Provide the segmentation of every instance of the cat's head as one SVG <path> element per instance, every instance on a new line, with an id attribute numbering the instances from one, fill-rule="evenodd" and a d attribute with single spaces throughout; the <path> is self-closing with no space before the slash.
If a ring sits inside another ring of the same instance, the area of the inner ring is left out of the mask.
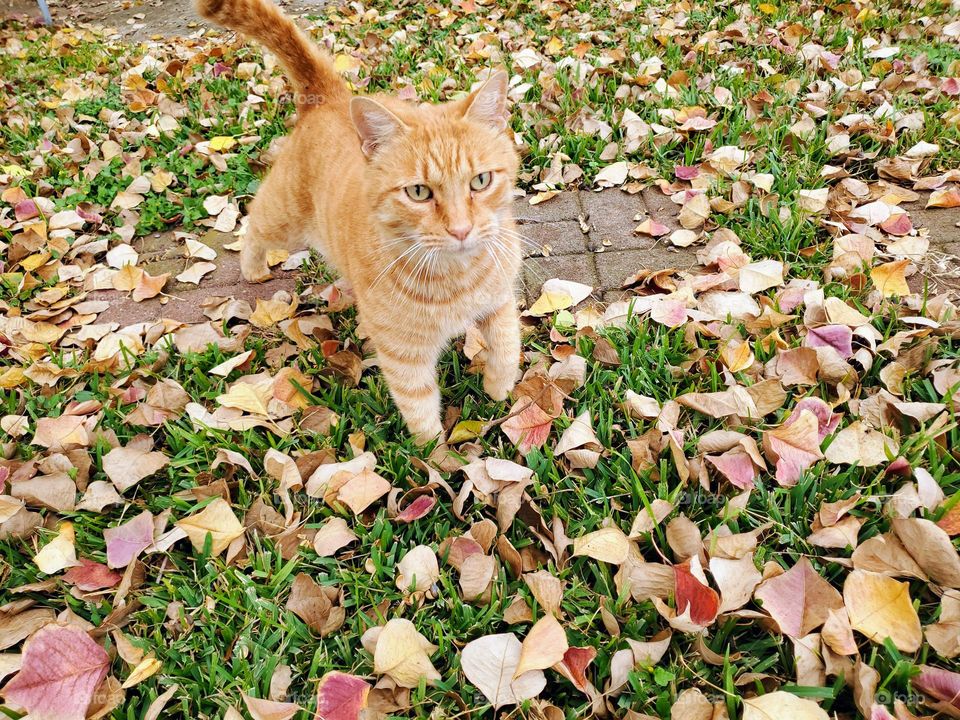
<path id="1" fill-rule="evenodd" d="M 368 191 L 381 240 L 400 250 L 420 243 L 448 260 L 468 260 L 497 242 L 506 244 L 504 222 L 510 217 L 518 158 L 507 130 L 506 97 L 509 76 L 504 71 L 495 72 L 483 85 L 463 99 L 438 105 L 419 105 L 361 97 L 352 99 L 351 114 L 367 159 Z"/>

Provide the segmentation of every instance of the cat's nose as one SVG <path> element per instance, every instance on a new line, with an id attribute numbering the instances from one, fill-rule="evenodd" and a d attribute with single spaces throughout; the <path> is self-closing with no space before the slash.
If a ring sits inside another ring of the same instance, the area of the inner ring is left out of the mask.
<path id="1" fill-rule="evenodd" d="M 452 226 L 447 228 L 447 232 L 452 236 L 458 239 L 459 241 L 464 242 L 473 229 L 473 224 L 459 224 L 461 225 Z"/>

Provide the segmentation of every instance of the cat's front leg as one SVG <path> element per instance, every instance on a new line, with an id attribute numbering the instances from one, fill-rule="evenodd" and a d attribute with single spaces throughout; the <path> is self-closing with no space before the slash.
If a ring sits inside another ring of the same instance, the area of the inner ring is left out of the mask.
<path id="1" fill-rule="evenodd" d="M 511 298 L 496 310 L 479 321 L 478 326 L 487 347 L 487 356 L 484 368 L 484 389 L 491 398 L 497 401 L 505 400 L 516 384 L 519 368 L 521 349 L 519 318 L 514 298 Z"/>
<path id="2" fill-rule="evenodd" d="M 441 397 L 438 382 L 435 355 L 415 350 L 402 350 L 382 339 L 378 342 L 374 339 L 377 350 L 377 359 L 395 403 L 415 441 L 421 445 L 441 437 L 443 430 L 441 419 Z"/>

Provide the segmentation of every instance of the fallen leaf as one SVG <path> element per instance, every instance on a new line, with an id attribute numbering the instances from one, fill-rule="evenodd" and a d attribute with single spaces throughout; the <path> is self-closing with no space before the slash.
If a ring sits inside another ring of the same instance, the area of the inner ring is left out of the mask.
<path id="1" fill-rule="evenodd" d="M 770 720 L 774 718 L 782 718 L 792 720 L 830 720 L 830 716 L 813 701 L 782 691 L 777 691 L 753 698 L 743 699 L 744 709 L 742 720 Z"/>
<path id="2" fill-rule="evenodd" d="M 26 709 L 32 720 L 84 720 L 96 689 L 107 675 L 110 665 L 110 657 L 85 631 L 72 626 L 63 626 L 51 624 L 39 630 L 24 645 L 21 669 L 0 692 L 3 697 Z"/>
<path id="3" fill-rule="evenodd" d="M 619 565 L 626 561 L 629 550 L 629 541 L 626 535 L 617 527 L 607 527 L 574 539 L 573 546 L 573 556 L 587 556 L 599 561 Z"/>
<path id="4" fill-rule="evenodd" d="M 554 615 L 548 613 L 535 623 L 522 643 L 520 656 L 515 670 L 511 680 L 515 680 L 529 671 L 546 669 L 562 661 L 569 646 L 567 640 L 565 631 Z"/>
<path id="5" fill-rule="evenodd" d="M 878 644 L 889 638 L 900 651 L 912 653 L 919 649 L 923 638 L 919 619 L 910 599 L 908 584 L 880 574 L 854 569 L 844 582 L 844 599 L 852 628 Z"/>
<path id="6" fill-rule="evenodd" d="M 503 706 L 514 705 L 537 696 L 546 687 L 546 678 L 541 670 L 534 670 L 515 678 L 522 651 L 521 643 L 512 632 L 481 637 L 467 644 L 461 652 L 460 663 L 466 678 L 479 689 L 496 710 Z"/>
<path id="7" fill-rule="evenodd" d="M 321 679 L 317 688 L 317 697 L 316 720 L 359 720 L 362 712 L 367 706 L 368 696 L 371 689 L 371 685 L 359 677 L 341 672 L 333 671 L 325 674 Z"/>
<path id="8" fill-rule="evenodd" d="M 202 552 L 209 534 L 212 539 L 211 554 L 216 556 L 223 552 L 234 540 L 242 535 L 244 531 L 243 527 L 226 501 L 218 497 L 208 505 L 200 512 L 182 519 L 174 524 L 187 534 L 195 550 Z"/>
<path id="9" fill-rule="evenodd" d="M 69 522 L 64 522 L 60 524 L 57 536 L 43 547 L 34 558 L 34 562 L 41 571 L 46 574 L 54 574 L 78 564 L 76 554 L 74 526 Z"/>
<path id="10" fill-rule="evenodd" d="M 157 451 L 152 451 L 140 444 L 129 443 L 126 447 L 119 447 L 111 449 L 102 459 L 102 464 L 104 472 L 117 489 L 121 493 L 162 469 L 169 463 L 169 459 L 164 453 Z"/>
<path id="11" fill-rule="evenodd" d="M 429 656 L 438 649 L 426 640 L 409 620 L 398 618 L 390 619 L 379 633 L 374 654 L 374 673 L 382 675 L 388 675 L 399 687 L 416 688 L 424 678 L 429 686 L 442 678 L 432 664 Z"/>
<path id="12" fill-rule="evenodd" d="M 110 568 L 124 568 L 136 559 L 140 553 L 154 542 L 154 519 L 152 513 L 147 510 L 120 526 L 104 529 L 104 535 L 107 551 L 107 563 Z"/>
<path id="13" fill-rule="evenodd" d="M 775 620 L 783 633 L 794 638 L 804 637 L 824 623 L 827 619 L 831 610 L 837 610 L 843 607 L 843 600 L 839 592 L 815 571 L 808 559 L 802 558 L 791 569 L 760 584 L 755 593 L 755 598 L 761 601 L 763 609 Z"/>

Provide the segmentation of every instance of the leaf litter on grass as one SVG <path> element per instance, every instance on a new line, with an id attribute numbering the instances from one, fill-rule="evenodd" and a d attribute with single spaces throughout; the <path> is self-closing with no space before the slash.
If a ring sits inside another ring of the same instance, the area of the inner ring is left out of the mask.
<path id="1" fill-rule="evenodd" d="M 227 36 L 158 41 L 136 49 L 90 28 L 4 28 L 2 108 L 6 143 L 0 151 L 0 385 L 4 390 L 0 471 L 0 549 L 6 562 L 0 619 L 0 694 L 7 707 L 38 717 L 117 717 L 122 706 L 159 716 L 366 718 L 424 713 L 494 715 L 521 705 L 535 717 L 854 717 L 910 717 L 924 707 L 958 717 L 958 492 L 953 392 L 959 380 L 955 299 L 916 282 L 930 269 L 930 236 L 904 207 L 929 191 L 928 208 L 956 208 L 960 25 L 944 7 L 751 7 L 506 5 L 473 2 L 363 11 L 331 6 L 313 32 L 332 45 L 339 69 L 358 87 L 393 89 L 411 98 L 446 99 L 482 66 L 509 65 L 516 137 L 528 149 L 520 179 L 537 205 L 574 183 L 659 193 L 677 207 L 678 232 L 654 217 L 636 217 L 637 232 L 695 248 L 702 267 L 692 271 L 641 271 L 624 281 L 630 299 L 598 306 L 583 283 L 551 278 L 527 313 L 524 375 L 508 407 L 486 402 L 475 379 L 484 352 L 443 362 L 451 443 L 427 455 L 405 441 L 340 285 L 309 275 L 301 290 L 256 302 L 212 297 L 202 305 L 208 322 L 101 323 L 103 289 L 161 302 L 173 276 L 201 287 L 217 256 L 203 234 L 241 232 L 246 202 L 284 127 L 286 87 L 273 60 Z M 150 274 L 137 249 L 144 234 L 170 226 L 182 253 L 178 271 Z M 418 65 L 401 47 L 431 48 Z M 456 59 L 443 54 L 442 35 L 463 51 Z M 42 660 L 51 642 L 61 649 L 54 667 Z"/>

